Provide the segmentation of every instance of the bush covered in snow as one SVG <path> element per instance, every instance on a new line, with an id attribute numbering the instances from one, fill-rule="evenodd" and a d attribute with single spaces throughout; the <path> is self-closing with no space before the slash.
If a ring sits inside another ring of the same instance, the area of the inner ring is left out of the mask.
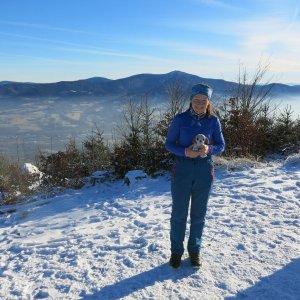
<path id="1" fill-rule="evenodd" d="M 33 191 L 33 184 L 39 179 L 40 175 L 36 173 L 26 172 L 19 167 L 17 163 L 12 161 L 3 155 L 0 155 L 0 191 L 1 195 L 0 200 L 0 204 L 7 204 L 15 202 L 21 197 L 31 194 Z"/>
<path id="2" fill-rule="evenodd" d="M 262 164 L 253 158 L 242 157 L 240 158 L 226 158 L 218 156 L 217 156 L 213 158 L 215 165 L 216 166 L 223 169 L 230 170 L 242 170 L 250 168 L 257 167 L 261 165 Z"/>
<path id="3" fill-rule="evenodd" d="M 300 168 L 300 153 L 296 154 L 293 154 L 295 155 L 288 156 L 284 163 L 284 166 L 287 166 Z"/>
<path id="4" fill-rule="evenodd" d="M 106 169 L 109 165 L 109 153 L 108 148 L 104 143 L 101 132 L 97 131 L 95 135 L 91 135 L 84 141 L 82 151 L 77 146 L 75 140 L 71 138 L 66 146 L 65 150 L 50 154 L 46 154 L 40 153 L 37 159 L 38 168 L 43 172 L 42 183 L 45 186 L 57 186 L 79 188 L 84 185 L 84 177 L 89 176 L 96 171 Z"/>

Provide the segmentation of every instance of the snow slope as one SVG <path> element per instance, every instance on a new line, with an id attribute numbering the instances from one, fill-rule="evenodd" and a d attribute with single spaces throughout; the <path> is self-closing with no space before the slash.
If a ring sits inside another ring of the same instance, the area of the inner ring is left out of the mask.
<path id="1" fill-rule="evenodd" d="M 283 164 L 277 163 L 261 164 L 251 168 L 238 168 L 234 170 L 217 168 L 214 188 L 210 199 L 201 255 L 204 265 L 198 270 L 191 268 L 186 253 L 181 267 L 175 271 L 168 266 L 169 252 L 169 223 L 171 208 L 170 183 L 167 176 L 141 179 L 128 186 L 121 181 L 87 186 L 80 190 L 70 190 L 47 199 L 40 198 L 33 202 L 12 207 L 0 207 L 0 299 L 205 299 L 265 299 L 300 299 L 300 238 L 299 234 L 300 190 L 300 159 Z"/>

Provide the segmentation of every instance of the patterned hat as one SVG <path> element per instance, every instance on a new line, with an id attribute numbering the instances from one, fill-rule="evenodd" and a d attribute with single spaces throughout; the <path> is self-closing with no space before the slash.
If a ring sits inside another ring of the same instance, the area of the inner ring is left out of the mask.
<path id="1" fill-rule="evenodd" d="M 192 91 L 190 99 L 192 100 L 193 97 L 198 94 L 206 95 L 209 99 L 211 98 L 213 90 L 211 87 L 205 84 L 197 84 L 192 87 Z"/>

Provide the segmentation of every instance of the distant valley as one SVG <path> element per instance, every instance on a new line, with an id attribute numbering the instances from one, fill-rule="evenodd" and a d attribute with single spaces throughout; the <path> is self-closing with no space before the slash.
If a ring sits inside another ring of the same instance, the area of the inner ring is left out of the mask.
<path id="1" fill-rule="evenodd" d="M 110 140 L 114 129 L 122 120 L 121 110 L 127 99 L 135 99 L 139 100 L 141 96 L 147 95 L 151 106 L 156 107 L 158 115 L 163 110 L 168 98 L 166 86 L 175 82 L 180 82 L 186 89 L 187 100 L 192 85 L 199 82 L 205 82 L 212 86 L 215 92 L 213 101 L 220 96 L 225 94 L 229 87 L 235 84 L 219 79 L 208 79 L 177 71 L 161 75 L 149 74 L 141 74 L 122 79 L 112 80 L 100 77 L 68 82 L 62 82 L 42 84 L 30 83 L 0 82 L 0 101 L 1 105 L 0 116 L 0 152 L 8 154 L 21 162 L 34 160 L 34 155 L 40 150 L 51 152 L 63 149 L 71 137 L 75 137 L 79 148 L 82 140 L 92 133 L 96 127 L 103 131 L 105 139 Z M 274 100 L 281 104 L 282 109 L 287 103 L 293 107 L 295 119 L 300 113 L 300 86 L 290 86 L 276 83 L 273 90 Z"/>

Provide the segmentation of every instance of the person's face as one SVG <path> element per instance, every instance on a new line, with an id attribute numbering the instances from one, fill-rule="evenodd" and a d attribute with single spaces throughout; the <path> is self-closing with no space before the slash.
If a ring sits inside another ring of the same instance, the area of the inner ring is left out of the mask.
<path id="1" fill-rule="evenodd" d="M 207 107 L 209 103 L 208 97 L 206 95 L 198 94 L 192 98 L 192 107 L 196 113 L 200 114 L 201 113 L 206 112 Z"/>

